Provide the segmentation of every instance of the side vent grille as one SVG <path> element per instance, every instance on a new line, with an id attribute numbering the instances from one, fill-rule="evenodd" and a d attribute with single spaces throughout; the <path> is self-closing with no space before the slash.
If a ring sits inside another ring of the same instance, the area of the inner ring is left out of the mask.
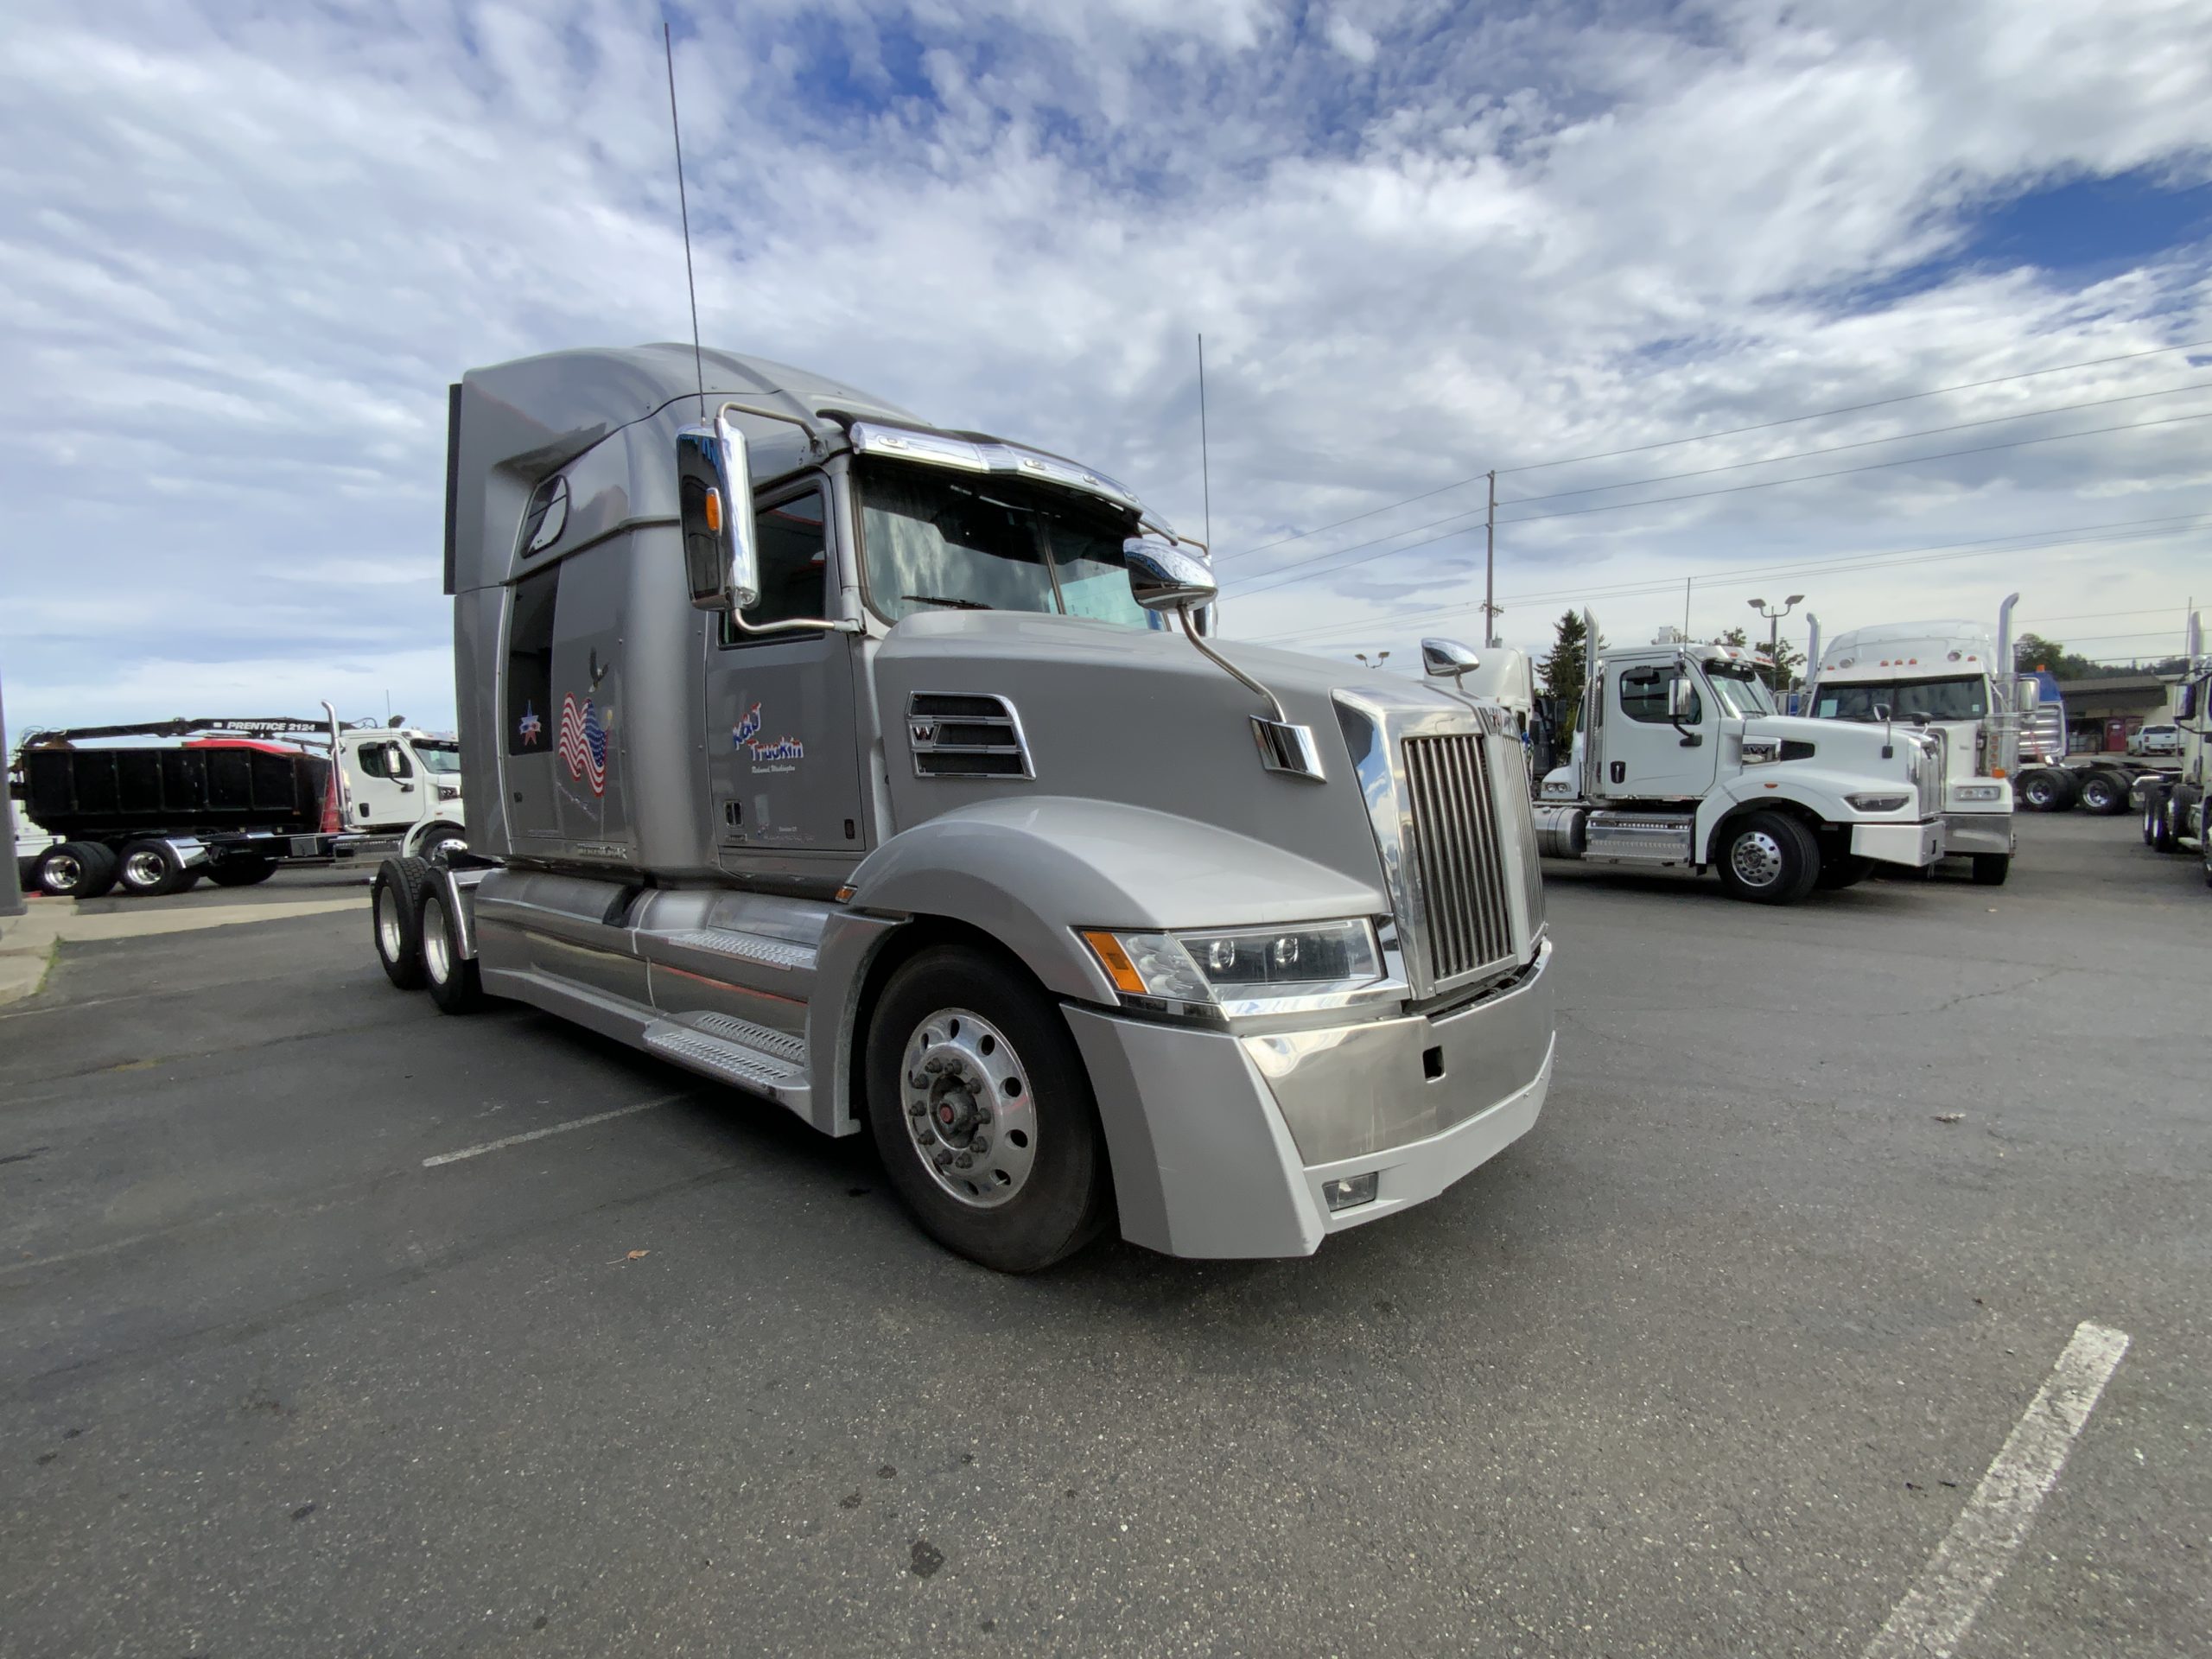
<path id="1" fill-rule="evenodd" d="M 907 733 L 917 776 L 938 779 L 1033 779 L 1034 774 L 1018 715 L 1011 702 L 997 695 L 918 692 L 910 695 L 907 709 Z"/>

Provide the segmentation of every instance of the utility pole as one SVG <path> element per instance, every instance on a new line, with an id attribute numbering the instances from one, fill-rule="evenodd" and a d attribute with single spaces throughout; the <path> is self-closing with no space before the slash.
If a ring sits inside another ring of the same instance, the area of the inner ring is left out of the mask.
<path id="1" fill-rule="evenodd" d="M 26 908 L 20 891 L 13 805 L 5 790 L 7 748 L 3 705 L 0 705 L 0 917 L 23 915 Z"/>
<path id="2" fill-rule="evenodd" d="M 1682 627 L 1682 637 L 1686 641 L 1689 636 L 1691 600 L 1691 591 L 1694 577 L 1685 576 L 1685 586 L 1684 619 Z"/>
<path id="3" fill-rule="evenodd" d="M 1492 468 L 1488 474 L 1488 502 L 1486 516 L 1485 598 L 1483 609 L 1485 619 L 1484 649 L 1496 649 L 1495 621 L 1500 611 L 1494 600 L 1494 575 L 1497 493 L 1497 472 Z"/>

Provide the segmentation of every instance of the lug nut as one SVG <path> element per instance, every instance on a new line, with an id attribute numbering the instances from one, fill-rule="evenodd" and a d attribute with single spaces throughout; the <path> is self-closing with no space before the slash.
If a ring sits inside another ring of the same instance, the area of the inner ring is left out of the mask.
<path id="1" fill-rule="evenodd" d="M 928 1088 L 930 1081 L 929 1077 L 923 1071 L 916 1071 L 909 1073 L 908 1081 L 910 1086 L 918 1089 Z"/>
<path id="2" fill-rule="evenodd" d="M 972 1156 L 967 1153 L 963 1153 L 955 1160 L 957 1166 L 963 1169 L 970 1167 L 974 1161 Z"/>
<path id="3" fill-rule="evenodd" d="M 969 1151 L 977 1157 L 982 1156 L 988 1152 L 988 1141 L 980 1134 L 972 1138 L 969 1146 Z"/>
<path id="4" fill-rule="evenodd" d="M 934 1161 L 939 1168 L 950 1167 L 953 1160 L 953 1155 L 949 1150 L 940 1149 L 935 1155 Z"/>

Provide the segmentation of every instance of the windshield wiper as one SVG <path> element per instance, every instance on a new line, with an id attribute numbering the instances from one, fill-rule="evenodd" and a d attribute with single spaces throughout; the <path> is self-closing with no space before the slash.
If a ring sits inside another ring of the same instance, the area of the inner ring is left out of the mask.
<path id="1" fill-rule="evenodd" d="M 905 594 L 899 596 L 903 601 L 967 610 L 988 611 L 995 607 L 987 603 L 967 599 L 913 594 Z"/>

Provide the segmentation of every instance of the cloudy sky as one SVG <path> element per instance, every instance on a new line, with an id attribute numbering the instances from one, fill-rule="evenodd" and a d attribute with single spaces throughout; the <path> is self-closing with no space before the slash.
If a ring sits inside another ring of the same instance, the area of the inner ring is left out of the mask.
<path id="1" fill-rule="evenodd" d="M 445 385 L 462 367 L 569 345 L 680 338 L 687 326 L 659 23 L 674 22 L 704 332 L 711 343 L 807 364 L 930 415 L 1071 452 L 1127 480 L 1191 533 L 1205 524 L 1194 343 L 1205 334 L 1212 524 L 1230 635 L 1407 656 L 1424 632 L 1481 637 L 1483 473 L 1499 467 L 1497 584 L 1505 641 L 1540 646 L 1561 609 L 1586 599 L 1616 639 L 1689 619 L 1700 634 L 1751 620 L 1746 600 L 1803 591 L 1825 626 L 1993 611 L 2016 588 L 2025 622 L 2097 656 L 2172 649 L 2186 600 L 2212 601 L 2212 3 L 2165 0 L 1472 7 L 1421 0 L 1277 6 L 1257 0 L 749 0 L 744 6 L 639 1 L 12 3 L 0 48 L 0 652 L 10 726 L 184 713 L 393 710 L 444 724 L 454 709 L 439 570 Z"/>

